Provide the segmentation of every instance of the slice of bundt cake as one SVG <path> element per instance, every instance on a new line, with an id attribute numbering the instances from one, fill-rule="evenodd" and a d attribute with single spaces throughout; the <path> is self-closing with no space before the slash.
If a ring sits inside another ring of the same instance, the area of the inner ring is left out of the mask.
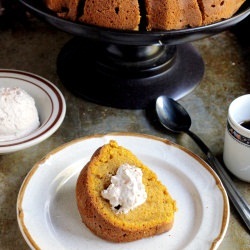
<path id="1" fill-rule="evenodd" d="M 154 30 L 169 30 L 200 26 L 202 23 L 202 17 L 199 6 L 196 0 L 163 0 L 159 1 L 151 0 L 145 0 L 145 4 L 147 19 L 147 31 Z"/>
<path id="2" fill-rule="evenodd" d="M 245 1 L 246 0 L 198 0 L 199 5 L 201 10 L 203 19 L 203 23 L 201 24 L 205 25 L 213 23 L 229 18 L 235 14 Z"/>
<path id="3" fill-rule="evenodd" d="M 95 25 L 103 27 L 124 30 L 138 30 L 140 21 L 140 12 L 138 0 L 101 0 L 103 1 L 97 0 L 85 0 L 82 16 L 79 19 L 80 22 L 83 22 L 88 24 Z"/>
<path id="4" fill-rule="evenodd" d="M 174 221 L 174 215 L 176 211 L 176 203 L 172 198 L 165 186 L 159 181 L 156 175 L 135 156 L 132 152 L 125 148 L 118 145 L 116 141 L 112 140 L 109 143 L 104 145 L 95 151 L 89 162 L 82 169 L 78 177 L 76 187 L 76 197 L 78 209 L 82 220 L 89 229 L 98 236 L 104 239 L 115 242 L 128 242 L 163 233 L 171 229 Z"/>
<path id="5" fill-rule="evenodd" d="M 51 10 L 55 12 L 58 16 L 62 18 L 71 20 L 72 21 L 76 21 L 78 17 L 77 14 L 78 14 L 77 11 L 80 0 L 44 0 L 46 6 Z"/>

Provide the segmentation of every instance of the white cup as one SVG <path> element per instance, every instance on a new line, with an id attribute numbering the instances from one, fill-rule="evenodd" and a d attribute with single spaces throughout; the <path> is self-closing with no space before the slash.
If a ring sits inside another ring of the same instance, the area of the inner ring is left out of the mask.
<path id="1" fill-rule="evenodd" d="M 250 125 L 250 94 L 246 94 L 235 99 L 230 105 L 228 111 L 227 125 L 226 127 L 224 145 L 223 159 L 226 166 L 230 172 L 243 181 L 250 182 L 250 129 L 245 128 L 242 123 L 247 122 L 248 120 L 248 125 Z"/>

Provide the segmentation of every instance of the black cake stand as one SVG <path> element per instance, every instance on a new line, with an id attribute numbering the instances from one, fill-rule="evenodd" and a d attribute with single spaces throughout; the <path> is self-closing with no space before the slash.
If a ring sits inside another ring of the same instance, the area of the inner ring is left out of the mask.
<path id="1" fill-rule="evenodd" d="M 222 31 L 236 24 L 245 18 L 250 14 L 250 5 L 248 0 L 233 17 L 210 25 L 199 27 L 179 30 L 163 31 L 124 31 L 108 29 L 74 22 L 69 21 L 58 17 L 44 6 L 43 0 L 21 0 L 19 1 L 38 17 L 63 31 L 75 35 L 61 50 L 57 59 L 57 72 L 59 77 L 62 82 L 73 94 L 90 101 L 103 105 L 117 108 L 136 109 L 144 109 L 160 95 L 165 94 L 177 100 L 191 92 L 200 82 L 204 73 L 204 64 L 202 59 L 198 52 L 190 43 L 193 41 L 213 35 Z"/>

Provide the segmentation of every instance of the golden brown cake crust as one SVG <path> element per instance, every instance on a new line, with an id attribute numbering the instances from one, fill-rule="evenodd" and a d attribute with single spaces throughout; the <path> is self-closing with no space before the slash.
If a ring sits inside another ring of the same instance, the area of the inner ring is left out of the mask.
<path id="1" fill-rule="evenodd" d="M 167 192 L 165 188 L 161 187 L 161 189 L 167 199 L 162 199 L 162 203 L 168 203 L 168 207 L 163 213 L 170 213 L 164 219 L 160 220 L 156 213 L 148 214 L 147 220 L 141 221 L 139 217 L 137 223 L 137 216 L 145 210 L 142 205 L 136 208 L 134 212 L 129 212 L 127 215 L 117 215 L 112 211 L 108 201 L 102 198 L 99 190 L 93 195 L 95 187 L 92 182 L 97 178 L 102 179 L 100 172 L 96 173 L 96 169 L 92 167 L 101 156 L 101 162 L 109 161 L 109 156 L 103 157 L 105 147 L 112 147 L 109 145 L 104 146 L 95 151 L 95 152 L 88 163 L 81 171 L 78 178 L 76 186 L 76 197 L 78 209 L 83 222 L 95 234 L 104 239 L 115 242 L 128 242 L 151 236 L 169 231 L 172 228 L 174 220 L 174 214 L 176 210 L 176 206 L 175 202 Z M 156 209 L 159 204 L 152 204 L 156 202 L 149 198 L 145 203 L 153 202 L 151 205 L 145 204 L 147 211 L 149 206 L 152 206 L 152 209 Z M 152 184 L 159 185 L 155 178 L 156 178 L 155 174 L 152 174 Z M 109 152 L 116 154 L 117 148 L 113 149 L 108 148 Z M 126 149 L 122 148 L 123 152 L 120 155 L 128 154 Z M 109 175 L 109 179 L 112 178 L 110 174 L 114 175 L 112 169 Z M 130 162 L 131 165 L 135 156 L 132 156 Z M 103 184 L 106 188 L 107 183 Z M 149 169 L 144 171 L 150 172 Z M 97 168 L 101 168 L 100 164 Z M 150 197 L 150 192 L 147 193 Z M 130 219 L 134 217 L 133 221 Z M 135 213 L 136 216 L 132 215 Z M 138 159 L 137 166 L 139 161 Z M 118 162 L 120 164 L 119 159 Z"/>

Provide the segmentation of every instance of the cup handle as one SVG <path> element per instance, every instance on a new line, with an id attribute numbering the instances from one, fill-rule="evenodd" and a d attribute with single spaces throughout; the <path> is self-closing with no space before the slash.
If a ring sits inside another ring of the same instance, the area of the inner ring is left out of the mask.
<path id="1" fill-rule="evenodd" d="M 250 231 L 250 208 L 247 202 L 237 189 L 232 180 L 228 174 L 218 160 L 212 153 L 209 149 L 199 137 L 190 131 L 185 132 L 192 138 L 206 155 L 208 161 L 215 172 L 217 173 L 221 180 L 223 184 L 232 203 L 233 204 L 245 223 L 249 231 Z"/>

